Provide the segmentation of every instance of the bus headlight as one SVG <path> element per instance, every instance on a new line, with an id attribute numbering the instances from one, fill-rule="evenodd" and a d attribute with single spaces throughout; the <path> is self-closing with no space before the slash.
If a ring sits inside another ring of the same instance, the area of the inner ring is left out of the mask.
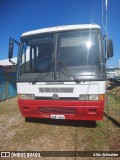
<path id="1" fill-rule="evenodd" d="M 34 94 L 22 94 L 18 95 L 19 99 L 35 99 L 35 98 Z"/>
<path id="2" fill-rule="evenodd" d="M 98 95 L 92 94 L 94 95 L 79 95 L 79 100 L 98 100 Z"/>
<path id="3" fill-rule="evenodd" d="M 89 99 L 88 95 L 79 95 L 79 100 L 89 100 Z"/>
<path id="4" fill-rule="evenodd" d="M 89 95 L 89 100 L 98 100 L 98 95 L 92 94 L 94 95 Z"/>

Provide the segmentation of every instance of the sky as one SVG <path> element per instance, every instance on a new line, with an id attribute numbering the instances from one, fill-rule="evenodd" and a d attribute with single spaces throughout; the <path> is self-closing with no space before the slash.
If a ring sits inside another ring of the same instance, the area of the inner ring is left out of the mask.
<path id="1" fill-rule="evenodd" d="M 0 0 L 0 60 L 7 59 L 8 57 L 8 49 L 9 37 L 11 37 L 19 41 L 22 33 L 27 31 L 54 26 L 65 25 L 80 24 L 84 24 L 95 23 L 101 26 L 102 24 L 102 0 Z M 118 61 L 120 58 L 120 0 L 108 0 L 108 36 L 113 40 L 114 50 L 114 57 L 109 59 L 108 62 L 108 66 L 111 67 L 118 67 L 119 63 Z M 15 57 L 17 56 L 17 52 L 14 56 Z M 103 0 L 104 4 L 105 4 L 105 0 Z M 104 30 L 103 33 L 104 35 Z"/>

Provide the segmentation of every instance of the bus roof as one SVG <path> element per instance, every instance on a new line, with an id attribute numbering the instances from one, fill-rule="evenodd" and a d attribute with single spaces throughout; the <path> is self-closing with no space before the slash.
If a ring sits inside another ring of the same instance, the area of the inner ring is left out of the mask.
<path id="1" fill-rule="evenodd" d="M 40 34 L 45 33 L 56 32 L 65 31 L 76 30 L 80 29 L 78 30 L 89 29 L 100 29 L 100 26 L 95 24 L 80 24 L 76 25 L 66 25 L 51 27 L 45 28 L 31 31 L 23 33 L 21 36 L 22 37 L 33 35 L 39 34 L 42 33 Z"/>

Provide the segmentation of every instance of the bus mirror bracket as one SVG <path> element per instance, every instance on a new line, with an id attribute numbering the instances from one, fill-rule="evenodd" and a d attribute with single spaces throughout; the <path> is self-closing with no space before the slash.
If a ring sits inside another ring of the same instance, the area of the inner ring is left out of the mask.
<path id="1" fill-rule="evenodd" d="M 13 58 L 14 44 L 15 43 L 19 46 L 21 44 L 14 39 L 10 37 L 9 42 L 9 47 L 8 56 L 9 62 L 13 64 L 13 65 L 17 64 L 11 60 Z"/>

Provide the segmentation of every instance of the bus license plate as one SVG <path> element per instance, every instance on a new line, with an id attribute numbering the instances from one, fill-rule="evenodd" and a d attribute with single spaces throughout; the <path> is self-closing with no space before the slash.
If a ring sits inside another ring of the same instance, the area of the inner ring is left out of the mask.
<path id="1" fill-rule="evenodd" d="M 63 115 L 57 115 L 51 114 L 50 117 L 52 119 L 65 119 L 65 116 Z"/>

